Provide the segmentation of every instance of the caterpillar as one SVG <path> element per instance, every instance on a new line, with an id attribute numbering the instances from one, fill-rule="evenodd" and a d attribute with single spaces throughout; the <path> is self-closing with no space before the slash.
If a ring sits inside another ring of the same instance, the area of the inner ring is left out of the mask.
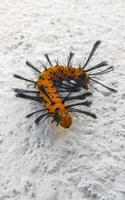
<path id="1" fill-rule="evenodd" d="M 42 72 L 29 62 L 27 60 L 26 63 L 27 65 L 34 70 L 39 74 L 37 81 L 35 81 L 28 79 L 14 73 L 14 77 L 23 80 L 33 83 L 35 87 L 35 91 L 31 91 L 22 89 L 15 88 L 16 96 L 21 98 L 34 100 L 44 104 L 44 108 L 31 113 L 25 117 L 29 118 L 35 114 L 41 113 L 35 120 L 35 123 L 38 125 L 41 119 L 45 118 L 45 120 L 50 117 L 52 118 L 52 123 L 56 122 L 58 126 L 59 124 L 64 128 L 69 128 L 72 123 L 72 115 L 83 114 L 91 117 L 96 119 L 96 115 L 88 111 L 86 111 L 76 108 L 76 106 L 85 106 L 89 107 L 92 102 L 85 99 L 93 94 L 88 91 L 89 87 L 91 81 L 99 84 L 107 89 L 112 92 L 116 92 L 116 90 L 105 85 L 93 78 L 95 76 L 101 75 L 109 72 L 113 70 L 113 66 L 108 67 L 102 70 L 95 73 L 88 73 L 94 70 L 104 67 L 108 65 L 107 61 L 100 62 L 100 63 L 86 69 L 101 42 L 100 40 L 95 42 L 85 63 L 83 66 L 72 66 L 72 59 L 75 53 L 70 52 L 68 58 L 66 65 L 60 65 L 57 60 L 55 65 L 53 65 L 48 55 L 49 54 L 45 54 L 49 66 L 47 67 L 43 65 L 44 71 Z M 68 102 L 74 101 L 75 100 L 78 102 L 65 104 Z M 37 96 L 32 95 L 32 96 L 28 94 L 31 93 Z M 81 93 L 82 88 L 83 92 Z"/>

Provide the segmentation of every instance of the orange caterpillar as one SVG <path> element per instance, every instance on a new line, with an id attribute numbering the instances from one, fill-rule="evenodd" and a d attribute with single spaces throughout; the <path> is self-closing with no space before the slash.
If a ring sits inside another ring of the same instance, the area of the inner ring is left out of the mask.
<path id="1" fill-rule="evenodd" d="M 39 79 L 35 82 L 15 74 L 14 77 L 31 82 L 35 84 L 36 91 L 31 91 L 20 89 L 14 89 L 17 97 L 34 100 L 41 102 L 44 102 L 44 108 L 36 111 L 26 116 L 29 117 L 37 113 L 42 113 L 36 119 L 34 123 L 39 124 L 40 120 L 45 117 L 45 119 L 52 117 L 52 122 L 56 121 L 55 122 L 65 128 L 69 128 L 72 123 L 72 118 L 71 114 L 81 113 L 92 117 L 96 119 L 96 115 L 89 112 L 78 109 L 73 107 L 80 106 L 90 106 L 92 102 L 85 100 L 92 93 L 86 91 L 89 87 L 89 81 L 93 81 L 101 85 L 111 91 L 116 93 L 116 90 L 108 87 L 103 84 L 92 78 L 92 76 L 100 75 L 109 72 L 113 70 L 112 66 L 105 69 L 103 71 L 91 74 L 88 74 L 88 72 L 99 68 L 107 66 L 107 62 L 104 61 L 92 67 L 87 70 L 85 70 L 86 65 L 87 66 L 95 52 L 101 41 L 96 41 L 92 49 L 86 62 L 83 67 L 74 67 L 71 65 L 71 61 L 74 54 L 70 52 L 67 64 L 66 66 L 62 66 L 57 63 L 53 66 L 47 54 L 45 56 L 50 66 L 48 68 L 44 67 L 45 69 L 42 73 L 28 61 L 25 63 L 39 73 Z M 80 100 L 79 102 L 65 105 L 66 102 L 69 102 L 73 100 Z M 85 90 L 84 92 L 76 95 L 72 95 L 73 93 L 80 92 L 81 88 Z M 25 93 L 36 93 L 38 96 L 30 96 Z M 67 94 L 65 96 L 61 94 Z"/>

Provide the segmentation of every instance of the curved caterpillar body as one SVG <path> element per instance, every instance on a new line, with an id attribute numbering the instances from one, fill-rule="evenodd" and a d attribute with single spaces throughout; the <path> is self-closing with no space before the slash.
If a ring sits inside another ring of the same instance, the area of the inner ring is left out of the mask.
<path id="1" fill-rule="evenodd" d="M 26 116 L 30 117 L 34 114 L 43 112 L 36 118 L 35 122 L 37 125 L 44 116 L 46 120 L 48 117 L 52 117 L 52 122 L 56 121 L 55 122 L 65 128 L 69 128 L 72 123 L 72 118 L 71 114 L 81 113 L 92 117 L 96 119 L 96 115 L 73 107 L 78 106 L 76 105 L 88 106 L 92 105 L 90 101 L 84 100 L 92 94 L 86 91 L 89 87 L 89 81 L 93 81 L 101 85 L 111 91 L 116 93 L 116 90 L 112 89 L 92 78 L 92 76 L 100 75 L 109 72 L 113 70 L 113 67 L 111 66 L 100 72 L 89 74 L 89 71 L 95 70 L 95 69 L 107 66 L 107 62 L 105 61 L 98 64 L 92 67 L 87 70 L 85 70 L 86 65 L 87 66 L 95 52 L 101 41 L 97 41 L 94 45 L 86 62 L 83 67 L 75 67 L 71 66 L 71 61 L 74 54 L 70 52 L 67 64 L 66 66 L 62 66 L 57 63 L 53 66 L 47 54 L 45 56 L 50 66 L 50 67 L 46 68 L 42 73 L 35 67 L 31 63 L 27 62 L 25 63 L 39 73 L 39 79 L 35 82 L 31 80 L 25 78 L 19 75 L 13 75 L 17 78 L 25 80 L 31 82 L 35 84 L 36 91 L 31 91 L 19 89 L 15 89 L 16 95 L 18 97 L 35 100 L 44 103 L 44 109 L 38 110 Z M 73 104 L 64 105 L 65 103 L 73 100 L 81 101 Z M 76 94 L 76 92 L 80 92 L 81 88 L 84 89 L 84 93 L 79 94 L 74 96 L 71 94 Z M 30 96 L 25 93 L 36 93 L 38 96 Z M 67 94 L 65 96 L 61 94 Z"/>
<path id="2" fill-rule="evenodd" d="M 49 113 L 54 113 L 56 112 L 60 121 L 59 120 L 60 125 L 66 128 L 70 127 L 72 123 L 72 118 L 68 108 L 65 106 L 64 101 L 63 99 L 63 102 L 59 95 L 58 91 L 54 85 L 54 83 L 53 85 L 55 79 L 59 80 L 63 80 L 67 79 L 67 78 L 72 80 L 74 79 L 78 80 L 83 74 L 81 69 L 79 68 L 72 68 L 65 66 L 59 66 L 55 65 L 57 66 L 50 67 L 46 70 L 40 74 L 39 78 L 36 85 L 36 88 L 40 97 L 43 99 L 44 99 L 45 104 L 45 108 L 47 109 Z M 44 95 L 43 89 L 47 91 L 47 94 L 49 95 L 49 99 L 45 93 Z"/>

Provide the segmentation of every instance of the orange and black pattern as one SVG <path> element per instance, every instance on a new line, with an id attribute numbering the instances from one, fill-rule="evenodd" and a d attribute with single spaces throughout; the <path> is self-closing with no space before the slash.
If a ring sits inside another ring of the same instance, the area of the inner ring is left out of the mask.
<path id="1" fill-rule="evenodd" d="M 35 91 L 31 91 L 22 89 L 14 89 L 16 96 L 21 98 L 34 100 L 39 102 L 43 104 L 44 108 L 36 111 L 26 116 L 28 118 L 35 114 L 39 114 L 35 120 L 35 123 L 38 124 L 43 118 L 47 119 L 48 117 L 52 118 L 52 122 L 55 122 L 65 128 L 69 128 L 72 123 L 72 115 L 83 114 L 91 117 L 96 118 L 96 115 L 88 111 L 86 111 L 76 108 L 78 106 L 85 106 L 89 107 L 91 104 L 91 102 L 85 99 L 93 94 L 87 90 L 89 90 L 89 85 L 90 81 L 98 83 L 112 92 L 116 92 L 117 91 L 99 82 L 92 77 L 107 73 L 113 70 L 113 67 L 111 66 L 101 71 L 94 73 L 89 73 L 92 71 L 104 67 L 108 65 L 106 61 L 104 61 L 90 68 L 86 69 L 90 62 L 93 55 L 101 42 L 97 41 L 93 46 L 93 47 L 84 66 L 72 66 L 72 59 L 75 53 L 70 52 L 67 63 L 65 66 L 60 65 L 57 61 L 55 65 L 53 65 L 49 58 L 48 54 L 45 54 L 45 56 L 49 65 L 48 67 L 43 66 L 45 71 L 41 72 L 37 68 L 27 61 L 26 64 L 40 74 L 37 81 L 30 80 L 19 75 L 14 74 L 14 77 L 33 83 L 35 87 Z M 70 102 L 75 101 L 74 104 Z"/>

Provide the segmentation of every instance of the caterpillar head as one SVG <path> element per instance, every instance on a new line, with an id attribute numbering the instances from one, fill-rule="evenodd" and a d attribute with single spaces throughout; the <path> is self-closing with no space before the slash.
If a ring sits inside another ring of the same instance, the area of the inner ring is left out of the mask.
<path id="1" fill-rule="evenodd" d="M 63 128 L 69 128 L 71 126 L 72 122 L 72 118 L 70 113 L 66 110 L 60 108 L 56 108 L 55 110 L 54 117 L 52 122 L 56 121 L 58 126 L 59 123 Z"/>
<path id="2" fill-rule="evenodd" d="M 63 113 L 61 117 L 60 124 L 63 128 L 69 128 L 70 127 L 72 123 L 72 119 L 70 113 Z"/>

